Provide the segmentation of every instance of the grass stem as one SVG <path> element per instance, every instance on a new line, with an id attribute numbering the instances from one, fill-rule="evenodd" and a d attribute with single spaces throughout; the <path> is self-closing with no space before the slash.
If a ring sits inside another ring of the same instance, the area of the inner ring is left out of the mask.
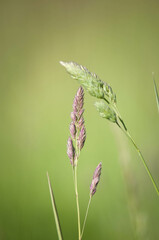
<path id="1" fill-rule="evenodd" d="M 122 128 L 121 129 L 124 133 L 129 139 L 131 141 L 135 148 L 145 168 L 151 180 L 151 182 L 152 182 L 155 189 L 159 197 L 159 190 L 155 181 L 151 173 L 145 160 L 140 150 L 136 144 L 134 140 L 131 136 L 129 132 Z"/>
<path id="2" fill-rule="evenodd" d="M 82 239 L 83 234 L 85 227 L 86 222 L 88 214 L 89 207 L 91 202 L 91 196 L 90 196 L 87 208 L 84 221 L 82 229 L 81 238 Z"/>
<path id="3" fill-rule="evenodd" d="M 81 232 L 80 219 L 80 215 L 79 202 L 78 193 L 77 178 L 77 166 L 75 166 L 74 171 L 74 178 L 75 188 L 76 202 L 77 211 L 78 223 L 78 236 L 79 240 L 81 240 Z"/>

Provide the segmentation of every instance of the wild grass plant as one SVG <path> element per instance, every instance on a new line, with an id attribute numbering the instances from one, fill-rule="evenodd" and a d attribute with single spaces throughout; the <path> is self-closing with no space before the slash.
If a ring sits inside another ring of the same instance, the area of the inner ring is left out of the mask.
<path id="1" fill-rule="evenodd" d="M 101 117 L 106 119 L 113 123 L 115 123 L 131 142 L 136 150 L 153 185 L 157 194 L 158 194 L 159 197 L 159 189 L 152 174 L 151 173 L 143 155 L 140 150 L 136 143 L 129 132 L 127 127 L 117 107 L 117 102 L 116 95 L 113 91 L 110 85 L 100 79 L 97 75 L 92 73 L 85 67 L 74 62 L 65 62 L 61 61 L 60 64 L 65 67 L 65 68 L 72 78 L 77 80 L 81 86 L 83 86 L 88 93 L 92 96 L 98 99 L 100 99 L 100 101 L 95 102 L 95 106 Z M 157 88 L 154 80 L 155 94 L 156 94 L 157 106 L 158 104 L 158 97 Z"/>
<path id="2" fill-rule="evenodd" d="M 69 158 L 72 167 L 76 201 L 77 214 L 78 236 L 78 240 L 82 240 L 90 204 L 95 192 L 100 179 L 102 165 L 101 162 L 98 165 L 95 170 L 92 181 L 90 187 L 90 191 L 88 204 L 85 216 L 82 227 L 81 226 L 80 207 L 79 202 L 78 183 L 77 172 L 80 153 L 84 146 L 86 139 L 86 131 L 84 123 L 84 111 L 83 107 L 84 103 L 84 89 L 92 96 L 101 100 L 95 102 L 95 106 L 101 117 L 106 119 L 115 124 L 127 137 L 131 142 L 136 150 L 155 189 L 159 197 L 159 190 L 157 185 L 142 154 L 136 143 L 130 134 L 124 121 L 117 107 L 116 95 L 112 90 L 111 86 L 101 80 L 97 75 L 92 73 L 85 67 L 76 63 L 72 62 L 63 62 L 59 62 L 64 66 L 69 74 L 81 84 L 75 96 L 73 103 L 73 111 L 71 112 L 70 135 L 67 142 L 67 154 Z M 147 220 L 146 215 L 139 210 L 139 206 L 138 200 L 136 196 L 135 181 L 134 183 L 133 172 L 129 166 L 128 159 L 124 159 L 121 152 L 119 156 L 124 179 L 128 205 L 128 208 L 134 234 L 135 239 L 145 239 L 146 229 L 146 224 Z M 57 210 L 53 191 L 49 177 L 48 172 L 47 175 L 55 221 L 59 240 L 63 240 L 62 230 L 60 226 L 60 223 Z M 156 98 L 157 106 L 159 106 L 159 101 L 157 87 L 154 78 L 154 87 Z M 130 154 L 128 152 L 127 156 Z"/>
<path id="3" fill-rule="evenodd" d="M 80 87 L 77 92 L 74 99 L 73 104 L 73 110 L 71 113 L 70 134 L 70 135 L 67 142 L 67 154 L 70 160 L 71 166 L 72 166 L 74 185 L 75 189 L 76 203 L 77 213 L 78 235 L 78 240 L 82 240 L 83 235 L 87 218 L 88 214 L 89 207 L 92 199 L 96 191 L 97 186 L 99 182 L 101 173 L 102 166 L 101 162 L 99 163 L 94 172 L 92 181 L 90 187 L 89 199 L 87 208 L 84 220 L 82 227 L 81 226 L 80 209 L 79 202 L 78 183 L 77 172 L 80 153 L 84 146 L 86 138 L 86 131 L 84 123 L 84 119 L 83 115 L 84 111 L 83 107 L 84 103 L 84 91 L 82 87 Z M 55 219 L 56 227 L 59 240 L 63 240 L 63 236 L 59 218 L 55 201 L 55 199 L 48 172 L 47 174 L 48 182 L 50 193 L 53 210 L 54 215 Z"/>

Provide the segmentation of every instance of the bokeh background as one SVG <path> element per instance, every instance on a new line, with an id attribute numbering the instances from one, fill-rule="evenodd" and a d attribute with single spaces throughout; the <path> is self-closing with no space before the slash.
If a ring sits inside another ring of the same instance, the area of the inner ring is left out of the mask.
<path id="1" fill-rule="evenodd" d="M 159 117 L 153 88 L 152 71 L 155 72 L 156 83 L 159 87 L 159 0 L 112 0 L 86 1 L 60 0 L 56 1 L 52 0 L 16 0 L 12 1 L 0 0 L 0 86 L 1 126 L 0 137 L 1 141 L 0 160 L 0 240 L 58 239 L 51 204 L 46 174 L 46 170 L 49 172 L 54 191 L 58 210 L 63 231 L 64 239 L 77 239 L 77 222 L 75 198 L 71 166 L 66 153 L 66 144 L 69 133 L 70 114 L 74 96 L 79 86 L 77 82 L 70 77 L 59 63 L 60 60 L 78 62 L 99 75 L 101 79 L 109 83 L 117 95 L 118 106 L 128 128 L 141 150 L 159 187 Z M 94 169 L 101 160 L 103 164 L 101 180 L 96 194 L 93 198 L 83 239 L 100 240 L 140 239 L 159 240 L 159 199 L 137 154 L 131 144 L 117 127 L 105 120 L 100 118 L 94 106 L 95 99 L 85 93 L 85 123 L 87 131 L 87 140 L 81 154 L 78 171 L 79 192 L 81 213 L 81 220 L 83 221 L 89 195 L 89 188 Z"/>

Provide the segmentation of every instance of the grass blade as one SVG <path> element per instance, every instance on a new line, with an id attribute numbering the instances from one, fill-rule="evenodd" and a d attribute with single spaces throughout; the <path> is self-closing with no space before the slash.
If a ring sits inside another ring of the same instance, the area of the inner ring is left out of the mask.
<path id="1" fill-rule="evenodd" d="M 47 171 L 48 186 L 49 185 L 50 194 L 52 205 L 54 215 L 55 219 L 56 227 L 58 235 L 59 240 L 62 240 L 63 239 L 62 234 L 62 233 L 59 220 L 58 214 L 55 202 L 55 200 L 51 184 L 50 179 Z"/>
<path id="2" fill-rule="evenodd" d="M 154 75 L 153 73 L 153 78 L 154 88 L 156 99 L 158 110 L 159 112 L 159 97 L 157 88 L 154 76 Z"/>

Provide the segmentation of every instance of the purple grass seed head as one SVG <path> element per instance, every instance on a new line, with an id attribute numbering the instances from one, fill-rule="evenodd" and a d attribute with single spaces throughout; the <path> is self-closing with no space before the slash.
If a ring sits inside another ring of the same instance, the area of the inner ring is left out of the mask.
<path id="1" fill-rule="evenodd" d="M 94 173 L 93 176 L 92 182 L 90 186 L 90 195 L 91 197 L 95 194 L 97 186 L 100 180 L 101 171 L 102 167 L 102 163 L 100 162 L 96 168 Z"/>
<path id="2" fill-rule="evenodd" d="M 73 167 L 77 165 L 78 158 L 80 153 L 80 151 L 83 147 L 86 139 L 86 132 L 84 124 L 83 114 L 84 110 L 83 108 L 84 100 L 84 91 L 82 87 L 81 87 L 78 89 L 73 102 L 73 110 L 71 113 L 71 117 L 72 121 L 70 125 L 70 133 L 71 137 L 69 137 L 67 144 L 67 154 L 70 160 Z M 76 147 L 73 147 L 77 145 L 77 149 L 74 148 Z"/>

